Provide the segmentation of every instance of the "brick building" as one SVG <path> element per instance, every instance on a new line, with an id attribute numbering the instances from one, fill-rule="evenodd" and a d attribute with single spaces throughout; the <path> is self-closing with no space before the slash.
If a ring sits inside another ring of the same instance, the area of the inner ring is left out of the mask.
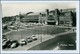
<path id="1" fill-rule="evenodd" d="M 25 17 L 21 18 L 21 22 L 23 22 L 30 23 L 30 22 L 34 23 L 38 23 L 51 25 L 55 25 L 68 26 L 76 26 L 76 9 L 74 8 L 70 9 L 62 9 L 58 10 L 60 9 L 51 10 L 47 9 L 43 12 L 38 13 L 40 12 L 36 13 L 38 14 L 33 13 L 28 15 L 22 15 Z"/>
<path id="2" fill-rule="evenodd" d="M 46 12 L 43 12 L 39 14 L 39 18 L 38 22 L 42 24 L 47 24 L 47 20 L 46 22 L 47 18 L 47 16 Z"/>
<path id="3" fill-rule="evenodd" d="M 39 17 L 39 21 L 43 21 L 41 23 L 52 25 L 56 25 L 67 26 L 76 26 L 76 11 L 75 10 L 77 9 L 74 8 L 72 9 L 63 9 L 59 10 L 57 9 L 49 11 L 49 9 L 48 9 L 43 13 L 44 12 L 40 13 Z"/>

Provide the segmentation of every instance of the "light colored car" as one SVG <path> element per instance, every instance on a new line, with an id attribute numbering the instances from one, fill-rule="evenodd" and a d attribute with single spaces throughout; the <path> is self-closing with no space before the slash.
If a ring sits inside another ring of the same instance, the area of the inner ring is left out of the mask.
<path id="1" fill-rule="evenodd" d="M 7 41 L 7 39 L 5 35 L 2 35 L 2 42 Z"/>
<path id="2" fill-rule="evenodd" d="M 15 48 L 19 46 L 19 44 L 17 40 L 13 40 L 12 42 L 11 40 L 11 44 L 10 48 Z"/>
<path id="3" fill-rule="evenodd" d="M 12 48 L 16 47 L 16 43 L 12 43 L 11 48 Z"/>
<path id="4" fill-rule="evenodd" d="M 4 38 L 3 40 L 2 38 L 2 42 L 7 41 L 7 38 Z"/>
<path id="5" fill-rule="evenodd" d="M 30 37 L 28 37 L 27 40 L 28 44 L 30 42 L 32 42 L 32 38 Z"/>
<path id="6" fill-rule="evenodd" d="M 16 47 L 16 43 L 12 43 L 11 48 L 15 48 Z"/>
<path id="7" fill-rule="evenodd" d="M 37 37 L 34 35 L 32 35 L 32 39 L 35 40 L 37 40 Z"/>
<path id="8" fill-rule="evenodd" d="M 20 45 L 22 46 L 27 44 L 27 41 L 25 39 L 21 39 L 19 42 Z"/>
<path id="9" fill-rule="evenodd" d="M 16 27 L 14 26 L 8 26 L 9 30 L 10 29 L 16 30 Z"/>

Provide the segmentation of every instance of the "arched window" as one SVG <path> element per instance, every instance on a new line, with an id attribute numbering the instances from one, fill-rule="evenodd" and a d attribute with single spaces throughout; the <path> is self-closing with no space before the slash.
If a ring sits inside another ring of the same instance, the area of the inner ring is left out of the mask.
<path id="1" fill-rule="evenodd" d="M 54 17 L 51 15 L 49 15 L 48 20 L 54 20 Z"/>

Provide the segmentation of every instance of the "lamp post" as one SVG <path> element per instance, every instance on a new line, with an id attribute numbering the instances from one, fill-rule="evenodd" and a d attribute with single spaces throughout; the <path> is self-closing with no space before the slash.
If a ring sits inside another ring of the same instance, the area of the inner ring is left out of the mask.
<path id="1" fill-rule="evenodd" d="M 41 43 L 42 43 L 42 35 L 41 34 Z M 42 34 L 42 30 L 41 32 L 41 33 Z M 41 28 L 42 29 L 42 25 Z"/>
<path id="2" fill-rule="evenodd" d="M 41 36 L 41 44 L 42 42 L 42 34 Z"/>

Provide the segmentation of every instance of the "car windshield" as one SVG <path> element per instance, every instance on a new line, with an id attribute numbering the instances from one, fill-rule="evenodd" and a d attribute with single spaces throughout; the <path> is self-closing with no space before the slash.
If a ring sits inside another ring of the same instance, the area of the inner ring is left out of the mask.
<path id="1" fill-rule="evenodd" d="M 35 37 L 34 35 L 33 37 Z"/>
<path id="2" fill-rule="evenodd" d="M 28 39 L 30 39 L 29 37 Z"/>
<path id="3" fill-rule="evenodd" d="M 19 40 L 22 41 L 26 41 L 23 39 Z"/>

